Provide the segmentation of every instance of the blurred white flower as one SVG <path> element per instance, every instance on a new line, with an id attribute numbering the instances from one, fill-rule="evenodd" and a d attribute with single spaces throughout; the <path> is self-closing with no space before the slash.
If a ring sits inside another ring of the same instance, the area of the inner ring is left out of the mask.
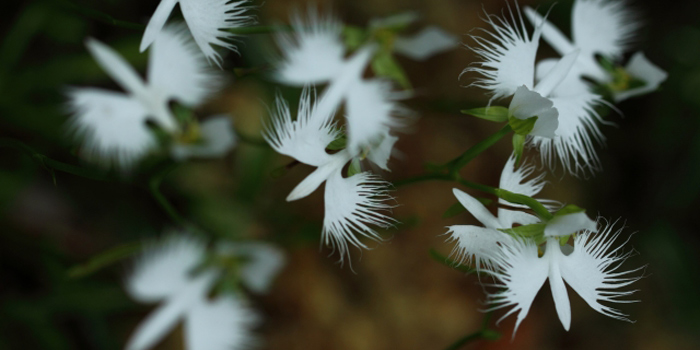
<path id="1" fill-rule="evenodd" d="M 235 350 L 250 349 L 256 342 L 250 330 L 259 322 L 259 316 L 241 300 L 230 295 L 222 295 L 211 301 L 207 296 L 221 272 L 214 268 L 201 268 L 205 255 L 205 244 L 197 239 L 183 235 L 174 235 L 157 244 L 146 249 L 136 263 L 133 271 L 126 281 L 126 288 L 131 297 L 142 303 L 161 303 L 158 307 L 139 325 L 125 347 L 128 350 L 143 350 L 152 348 L 180 322 L 184 322 L 185 342 L 187 350 Z"/>
<path id="2" fill-rule="evenodd" d="M 183 26 L 169 26 L 163 30 L 155 41 L 149 56 L 147 80 L 143 80 L 138 74 L 117 52 L 95 39 L 88 39 L 86 43 L 87 48 L 103 70 L 124 89 L 124 93 L 95 88 L 73 88 L 68 91 L 69 105 L 73 115 L 70 121 L 71 127 L 84 141 L 86 155 L 108 162 L 114 162 L 126 169 L 155 147 L 157 140 L 146 124 L 147 120 L 151 120 L 159 127 L 172 134 L 180 133 L 180 128 L 168 105 L 169 101 L 175 100 L 189 107 L 195 107 L 202 103 L 221 86 L 221 78 L 210 70 L 203 57 L 195 48 Z"/>
<path id="3" fill-rule="evenodd" d="M 527 225 L 539 222 L 539 218 L 526 212 L 499 207 L 497 218 L 477 199 L 456 188 L 452 192 L 466 210 L 475 217 L 484 226 L 462 225 L 448 226 L 448 241 L 457 242 L 451 254 L 460 262 L 472 263 L 472 259 L 476 268 L 481 270 L 482 264 L 491 268 L 493 256 L 499 252 L 499 243 L 506 243 L 512 240 L 511 236 L 498 230 L 512 228 L 514 224 Z M 532 197 L 539 193 L 546 183 L 543 181 L 544 173 L 529 180 L 524 180 L 534 172 L 534 166 L 523 164 L 516 170 L 515 163 L 515 156 L 511 155 L 502 171 L 499 188 Z M 517 208 L 526 208 L 526 206 L 515 204 L 499 199 L 499 203 L 508 205 Z M 548 200 L 539 200 L 550 208 L 558 203 Z"/>
<path id="4" fill-rule="evenodd" d="M 235 35 L 225 30 L 253 24 L 255 21 L 253 17 L 244 13 L 250 8 L 248 0 L 161 0 L 146 28 L 140 46 L 140 52 L 145 51 L 156 39 L 163 28 L 175 5 L 179 3 L 182 14 L 196 43 L 208 60 L 221 67 L 222 56 L 211 46 L 216 45 L 238 53 L 236 46 L 231 43 Z"/>
<path id="5" fill-rule="evenodd" d="M 563 57 L 552 64 L 546 75 L 536 80 L 535 71 L 535 60 L 540 38 L 545 28 L 537 23 L 532 37 L 528 39 L 527 32 L 519 8 L 515 6 L 515 15 L 509 5 L 510 18 L 502 19 L 493 15 L 487 15 L 487 21 L 491 26 L 492 31 L 483 30 L 489 40 L 479 36 L 472 36 L 477 43 L 477 47 L 471 49 L 484 60 L 468 68 L 463 72 L 477 72 L 483 76 L 472 85 L 492 91 L 493 99 L 514 96 L 509 107 L 511 115 L 519 119 L 527 119 L 534 116 L 538 116 L 529 142 L 539 147 L 542 158 L 550 167 L 554 167 L 553 158 L 556 156 L 570 173 L 577 174 L 580 170 L 587 171 L 598 167 L 597 157 L 591 143 L 591 138 L 602 138 L 595 123 L 597 116 L 594 108 L 601 100 L 599 96 L 586 92 L 560 98 L 554 93 L 571 72 L 579 57 L 579 50 L 568 51 Z"/>
<path id="6" fill-rule="evenodd" d="M 217 248 L 219 254 L 243 258 L 246 264 L 241 267 L 240 273 L 241 283 L 245 285 L 250 291 L 260 294 L 268 293 L 274 280 L 285 265 L 285 257 L 282 251 L 276 247 L 269 244 L 254 242 L 238 242 L 232 243 L 226 242 L 219 245 Z"/>
<path id="7" fill-rule="evenodd" d="M 394 50 L 398 53 L 417 61 L 423 61 L 437 54 L 453 49 L 459 45 L 459 41 L 458 37 L 436 26 L 428 26 L 419 32 L 411 36 L 398 36 L 394 42 Z"/>
<path id="8" fill-rule="evenodd" d="M 618 291 L 641 278 L 635 274 L 642 268 L 620 271 L 621 264 L 629 257 L 630 253 L 622 253 L 623 245 L 612 246 L 623 229 L 614 231 L 612 223 L 601 229 L 599 233 L 594 233 L 596 225 L 591 219 L 581 220 L 581 215 L 571 214 L 566 216 L 579 216 L 574 220 L 563 220 L 566 225 L 558 224 L 562 233 L 582 232 L 575 234 L 573 248 L 567 245 L 561 246 L 558 237 L 546 236 L 546 245 L 543 256 L 539 256 L 537 244 L 531 240 L 515 238 L 499 246 L 499 251 L 493 259 L 493 268 L 490 272 L 501 282 L 494 285 L 502 290 L 489 296 L 489 302 L 496 305 L 490 310 L 512 307 L 501 319 L 518 312 L 514 333 L 526 316 L 535 297 L 545 281 L 549 281 L 558 316 L 565 329 L 569 331 L 571 319 L 571 310 L 568 296 L 564 281 L 595 310 L 603 314 L 617 319 L 629 321 L 623 313 L 599 302 L 630 303 L 634 300 L 619 299 L 636 291 Z"/>
<path id="9" fill-rule="evenodd" d="M 667 79 L 668 74 L 657 66 L 653 64 L 647 59 L 643 53 L 637 51 L 631 58 L 625 67 L 626 73 L 633 77 L 642 81 L 645 85 L 621 91 L 615 91 L 613 97 L 615 102 L 619 102 L 631 97 L 643 95 L 657 90 L 661 84 Z"/>
<path id="10" fill-rule="evenodd" d="M 325 215 L 322 235 L 324 243 L 339 251 L 341 264 L 348 253 L 348 244 L 358 247 L 367 248 L 356 235 L 360 235 L 376 240 L 382 239 L 369 225 L 376 225 L 385 229 L 393 223 L 393 219 L 383 213 L 393 207 L 385 202 L 393 199 L 388 193 L 389 183 L 368 172 L 361 172 L 346 178 L 342 176 L 342 170 L 357 154 L 346 148 L 332 154 L 325 152 L 328 145 L 339 137 L 340 131 L 333 120 L 334 110 L 326 109 L 321 113 L 318 105 L 324 102 L 312 101 L 313 90 L 307 87 L 303 91 L 296 120 L 292 119 L 288 104 L 278 95 L 271 123 L 265 126 L 264 138 L 278 152 L 294 158 L 302 163 L 317 167 L 317 169 L 305 178 L 288 196 L 286 200 L 291 201 L 306 197 L 325 182 Z M 367 158 L 385 168 L 389 150 L 396 139 L 386 139 L 370 149 Z M 351 145 L 354 134 L 349 134 L 347 143 Z M 370 156 L 375 150 L 380 154 L 376 156 Z M 364 93 L 372 94 L 372 89 Z"/>
<path id="11" fill-rule="evenodd" d="M 236 146 L 236 136 L 233 129 L 231 117 L 227 115 L 216 115 L 202 122 L 199 128 L 201 139 L 201 143 L 190 144 L 180 143 L 174 143 L 171 147 L 171 154 L 174 159 L 180 161 L 194 157 L 203 157 L 207 158 L 222 157 L 231 149 Z"/>
<path id="12" fill-rule="evenodd" d="M 346 51 L 341 38 L 342 24 L 332 17 L 318 14 L 314 8 L 308 10 L 308 18 L 305 22 L 298 14 L 292 21 L 295 30 L 293 34 L 280 33 L 277 39 L 283 57 L 279 63 L 276 75 L 278 80 L 286 84 L 297 86 L 326 83 L 328 84 L 318 99 L 314 111 L 322 115 L 319 119 L 334 115 L 344 101 L 347 121 L 346 130 L 348 137 L 347 149 L 354 155 L 361 152 L 361 148 L 389 137 L 389 131 L 404 124 L 396 115 L 402 110 L 392 101 L 397 96 L 392 96 L 390 83 L 380 79 L 363 79 L 363 74 L 377 47 L 371 43 L 360 48 L 349 57 L 345 58 Z"/>

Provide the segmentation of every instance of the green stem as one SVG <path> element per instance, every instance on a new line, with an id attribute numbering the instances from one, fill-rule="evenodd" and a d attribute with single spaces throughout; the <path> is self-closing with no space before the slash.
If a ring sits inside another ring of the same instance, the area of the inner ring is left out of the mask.
<path id="1" fill-rule="evenodd" d="M 449 175 L 445 174 L 435 173 L 429 173 L 414 177 L 396 181 L 393 183 L 394 187 L 399 187 L 419 182 L 431 180 L 454 181 L 455 179 Z"/>
<path id="2" fill-rule="evenodd" d="M 445 167 L 448 167 L 451 174 L 455 174 L 472 160 L 484 151 L 492 146 L 504 136 L 513 131 L 509 124 L 506 124 L 503 128 L 470 148 L 461 155 L 445 165 Z"/>
<path id="3" fill-rule="evenodd" d="M 126 21 L 118 20 L 105 13 L 79 5 L 67 0 L 53 0 L 61 6 L 78 14 L 110 25 L 127 29 L 143 31 L 146 25 Z"/>
<path id="4" fill-rule="evenodd" d="M 11 148 L 27 154 L 36 162 L 51 172 L 54 170 L 98 181 L 108 181 L 111 180 L 102 173 L 93 170 L 72 165 L 51 159 L 44 155 L 37 152 L 33 149 L 20 141 L 4 138 L 0 138 L 0 147 Z"/>
<path id="5" fill-rule="evenodd" d="M 152 177 L 149 182 L 149 187 L 150 191 L 153 196 L 163 209 L 171 218 L 175 222 L 180 226 L 185 227 L 187 226 L 187 222 L 179 215 L 175 209 L 167 199 L 160 191 L 160 186 L 165 176 L 166 176 L 176 168 L 176 164 L 171 164 L 163 170 Z"/>

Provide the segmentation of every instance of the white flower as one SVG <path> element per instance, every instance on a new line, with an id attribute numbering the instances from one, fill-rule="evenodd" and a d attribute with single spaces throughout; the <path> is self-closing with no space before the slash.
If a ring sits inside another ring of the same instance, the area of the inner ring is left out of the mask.
<path id="1" fill-rule="evenodd" d="M 126 288 L 132 298 L 143 303 L 161 303 L 138 327 L 126 345 L 126 350 L 145 350 L 154 346 L 182 320 L 184 324 L 186 348 L 190 350 L 203 350 L 248 349 L 256 343 L 250 331 L 258 322 L 259 316 L 242 301 L 230 295 L 220 296 L 213 300 L 209 300 L 208 295 L 220 272 L 214 268 L 198 269 L 204 260 L 205 246 L 203 242 L 191 237 L 178 235 L 170 237 L 158 245 L 148 248 L 137 262 L 133 272 L 126 281 Z"/>
<path id="2" fill-rule="evenodd" d="M 171 133 L 177 134 L 181 129 L 168 107 L 169 100 L 174 100 L 191 107 L 199 105 L 220 87 L 221 80 L 209 70 L 204 58 L 196 49 L 182 26 L 171 26 L 164 29 L 155 41 L 149 57 L 147 81 L 142 80 L 138 74 L 117 52 L 95 39 L 87 39 L 86 46 L 103 70 L 124 89 L 125 93 L 117 92 L 94 88 L 72 88 L 68 94 L 70 107 L 73 115 L 70 121 L 71 127 L 80 136 L 85 138 L 84 143 L 86 154 L 108 162 L 115 162 L 126 169 L 156 146 L 156 139 L 146 124 L 146 120 L 151 120 L 159 127 Z"/>
<path id="3" fill-rule="evenodd" d="M 276 102 L 276 110 L 272 117 L 272 122 L 265 127 L 264 139 L 278 152 L 294 158 L 304 163 L 318 168 L 305 178 L 287 197 L 288 201 L 296 200 L 307 196 L 325 182 L 325 215 L 322 236 L 324 243 L 339 251 L 341 264 L 348 253 L 348 244 L 356 247 L 367 248 L 356 235 L 360 235 L 376 240 L 382 239 L 369 225 L 375 225 L 385 228 L 393 224 L 393 219 L 383 213 L 392 207 L 384 202 L 391 199 L 387 191 L 388 183 L 368 172 L 361 172 L 347 178 L 342 177 L 343 167 L 358 155 L 347 148 L 333 154 L 326 153 L 326 147 L 339 136 L 340 132 L 333 121 L 333 110 L 326 109 L 321 113 L 318 105 L 324 102 L 312 102 L 312 89 L 306 87 L 303 91 L 296 120 L 293 120 L 287 103 L 279 96 Z M 395 140 L 389 139 L 377 145 L 380 155 L 368 158 L 385 168 L 389 150 Z M 349 133 L 347 143 L 351 145 L 354 134 Z"/>
<path id="4" fill-rule="evenodd" d="M 217 248 L 219 254 L 245 258 L 246 264 L 240 269 L 241 283 L 247 287 L 250 291 L 260 294 L 268 293 L 273 282 L 285 264 L 285 256 L 281 250 L 271 245 L 257 242 L 244 242 L 228 243 L 221 243 Z"/>
<path id="5" fill-rule="evenodd" d="M 572 40 L 567 39 L 557 28 L 542 17 L 534 10 L 528 7 L 524 8 L 526 15 L 534 25 L 542 26 L 542 34 L 545 40 L 561 55 L 565 55 L 574 50 L 581 50 L 571 73 L 555 91 L 555 95 L 566 96 L 588 92 L 589 86 L 580 78 L 587 76 L 599 82 L 606 82 L 611 78 L 597 62 L 595 55 L 600 54 L 613 59 L 619 58 L 629 47 L 635 38 L 635 33 L 641 25 L 636 16 L 627 6 L 627 2 L 623 0 L 576 0 L 572 12 Z M 544 60 L 538 74 L 545 74 L 550 63 Z"/>
<path id="6" fill-rule="evenodd" d="M 389 135 L 389 131 L 403 124 L 401 120 L 395 117 L 400 110 L 392 100 L 391 87 L 389 82 L 379 79 L 364 80 L 362 76 L 370 60 L 376 49 L 375 45 L 370 44 L 360 48 L 349 57 L 345 58 L 346 51 L 341 38 L 342 24 L 330 16 L 324 17 L 310 8 L 306 22 L 298 15 L 292 19 L 295 34 L 279 33 L 277 40 L 283 56 L 276 73 L 277 79 L 286 84 L 297 86 L 305 86 L 312 84 L 328 83 L 319 98 L 315 110 L 322 115 L 321 119 L 333 114 L 344 102 L 347 118 L 348 150 L 354 154 L 359 154 L 361 148 L 381 140 Z"/>
<path id="7" fill-rule="evenodd" d="M 540 222 L 537 217 L 526 212 L 499 207 L 497 217 L 492 214 L 484 205 L 475 198 L 462 191 L 455 188 L 452 192 L 459 201 L 484 227 L 469 225 L 456 225 L 448 227 L 449 241 L 455 241 L 456 245 L 452 253 L 458 261 L 469 263 L 473 260 L 476 268 L 480 269 L 482 265 L 491 267 L 493 256 L 499 252 L 499 244 L 511 242 L 512 238 L 498 229 L 510 229 L 515 224 L 526 225 Z M 526 181 L 524 180 L 534 171 L 534 167 L 524 164 L 516 170 L 515 165 L 515 156 L 511 155 L 502 172 L 499 186 L 503 189 L 528 196 L 535 196 L 544 187 L 543 174 Z M 499 203 L 518 208 L 526 208 L 526 206 L 515 204 L 499 199 Z M 542 200 L 540 201 L 551 207 L 555 202 Z"/>
<path id="8" fill-rule="evenodd" d="M 180 161 L 193 157 L 203 157 L 210 158 L 223 156 L 236 145 L 236 136 L 233 130 L 231 117 L 227 115 L 218 115 L 212 117 L 201 123 L 199 131 L 201 134 L 202 143 L 190 144 L 175 143 L 171 146 L 171 154 L 173 158 Z"/>
<path id="9" fill-rule="evenodd" d="M 530 142 L 539 147 L 543 161 L 554 168 L 553 158 L 558 158 L 569 172 L 576 174 L 581 170 L 588 171 L 598 167 L 597 157 L 591 143 L 591 138 L 603 139 L 595 123 L 596 114 L 594 108 L 600 101 L 600 97 L 587 92 L 561 98 L 554 93 L 571 72 L 573 66 L 578 60 L 579 50 L 568 51 L 560 60 L 553 62 L 547 74 L 536 80 L 535 69 L 535 59 L 540 37 L 546 27 L 537 24 L 533 36 L 529 39 L 520 12 L 516 5 L 517 17 L 510 8 L 510 21 L 490 15 L 487 19 L 493 31 L 484 31 L 492 40 L 477 36 L 473 36 L 478 46 L 471 49 L 484 60 L 465 70 L 479 73 L 483 77 L 471 84 L 491 91 L 494 99 L 514 95 L 508 110 L 515 118 L 522 119 L 538 116 Z"/>
<path id="10" fill-rule="evenodd" d="M 254 23 L 253 17 L 245 14 L 248 9 L 249 0 L 161 0 L 147 26 L 142 39 L 140 47 L 141 52 L 145 51 L 158 37 L 176 4 L 180 3 L 180 9 L 196 43 L 207 58 L 221 67 L 222 56 L 211 46 L 216 45 L 237 52 L 236 48 L 231 42 L 235 35 L 225 30 L 240 27 Z"/>
<path id="11" fill-rule="evenodd" d="M 394 42 L 394 50 L 398 53 L 417 61 L 423 61 L 439 53 L 450 50 L 456 47 L 459 43 L 458 37 L 435 26 L 428 26 L 419 32 L 411 36 L 398 36 Z"/>
<path id="12" fill-rule="evenodd" d="M 625 71 L 631 76 L 644 82 L 643 86 L 622 91 L 615 91 L 613 97 L 615 102 L 619 102 L 631 97 L 643 95 L 653 91 L 657 90 L 661 83 L 667 79 L 668 74 L 655 65 L 650 62 L 640 51 L 634 54 L 625 67 Z"/>
<path id="13" fill-rule="evenodd" d="M 490 310 L 512 307 L 501 319 L 518 312 L 514 333 L 526 316 L 536 295 L 546 280 L 549 281 L 558 316 L 565 329 L 569 331 L 571 319 L 570 303 L 564 281 L 585 300 L 587 304 L 600 313 L 617 319 L 629 321 L 623 313 L 609 306 L 601 304 L 600 301 L 622 303 L 635 302 L 630 300 L 620 299 L 636 291 L 618 291 L 641 278 L 633 275 L 642 268 L 632 270 L 620 271 L 621 264 L 629 257 L 629 253 L 622 253 L 622 245 L 614 247 L 613 243 L 621 233 L 621 229 L 614 232 L 613 225 L 607 225 L 596 234 L 587 228 L 596 227 L 589 218 L 587 222 L 570 222 L 567 228 L 560 227 L 567 235 L 583 229 L 581 233 L 575 235 L 573 248 L 560 245 L 558 237 L 547 237 L 544 255 L 539 257 L 537 244 L 530 240 L 513 239 L 506 244 L 501 244 L 499 253 L 494 259 L 494 269 L 490 271 L 501 282 L 495 285 L 503 290 L 491 295 L 489 302 L 496 305 Z"/>

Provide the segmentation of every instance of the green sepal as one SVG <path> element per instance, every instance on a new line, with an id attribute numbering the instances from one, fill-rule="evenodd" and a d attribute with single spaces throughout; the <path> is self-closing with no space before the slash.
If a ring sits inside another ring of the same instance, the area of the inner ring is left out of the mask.
<path id="1" fill-rule="evenodd" d="M 485 107 L 463 110 L 461 112 L 462 114 L 466 114 L 483 119 L 495 122 L 504 122 L 508 121 L 509 112 L 508 108 L 500 106 L 492 106 L 490 107 Z"/>
<path id="2" fill-rule="evenodd" d="M 524 150 L 524 146 L 526 138 L 526 135 L 522 135 L 515 133 L 512 138 L 513 148 L 516 158 L 516 167 L 520 164 Z"/>
<path id="3" fill-rule="evenodd" d="M 569 235 L 565 236 L 560 236 L 559 239 L 560 246 L 562 246 L 566 245 L 570 237 Z"/>
<path id="4" fill-rule="evenodd" d="M 555 217 L 578 213 L 585 212 L 585 209 L 584 209 L 572 204 L 568 204 L 555 213 L 554 214 Z"/>
<path id="5" fill-rule="evenodd" d="M 372 69 L 377 76 L 384 77 L 396 82 L 404 89 L 412 89 L 412 86 L 403 69 L 394 58 L 389 50 L 381 50 L 373 58 L 371 64 Z"/>
<path id="6" fill-rule="evenodd" d="M 368 38 L 368 34 L 366 30 L 360 27 L 345 25 L 342 32 L 344 40 L 344 43 L 347 48 L 352 51 L 357 49 L 365 43 Z"/>
<path id="7" fill-rule="evenodd" d="M 511 115 L 508 119 L 509 124 L 515 133 L 526 136 L 532 131 L 536 122 L 539 117 L 535 116 L 525 119 L 526 120 L 519 119 Z"/>
<path id="8" fill-rule="evenodd" d="M 537 224 L 523 225 L 508 229 L 499 229 L 499 231 L 503 232 L 510 235 L 518 237 L 531 238 L 535 238 L 544 236 L 544 230 L 547 223 L 535 223 Z"/>
<path id="9" fill-rule="evenodd" d="M 362 172 L 360 163 L 359 159 L 355 158 L 350 162 L 350 164 L 347 171 L 347 177 L 351 177 L 357 174 Z"/>
<path id="10" fill-rule="evenodd" d="M 347 138 L 345 134 L 342 134 L 330 143 L 328 144 L 327 149 L 333 151 L 340 150 L 346 148 L 347 142 Z"/>

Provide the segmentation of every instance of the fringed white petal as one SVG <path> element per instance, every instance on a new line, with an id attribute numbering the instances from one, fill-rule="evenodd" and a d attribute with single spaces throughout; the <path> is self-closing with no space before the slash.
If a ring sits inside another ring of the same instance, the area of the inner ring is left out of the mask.
<path id="1" fill-rule="evenodd" d="M 637 79 L 642 81 L 646 84 L 640 87 L 614 93 L 614 99 L 616 103 L 631 97 L 642 95 L 656 90 L 667 78 L 668 74 L 657 66 L 652 63 L 646 58 L 642 52 L 637 52 L 632 57 L 625 68 L 628 74 Z"/>
<path id="2" fill-rule="evenodd" d="M 620 299 L 633 293 L 636 291 L 618 291 L 641 278 L 637 273 L 642 268 L 624 271 L 620 271 L 620 267 L 630 254 L 622 252 L 623 245 L 613 246 L 614 241 L 618 238 L 623 229 L 614 230 L 612 225 L 607 225 L 597 235 L 587 231 L 575 237 L 573 252 L 567 256 L 563 256 L 560 266 L 563 279 L 595 310 L 607 316 L 620 320 L 631 321 L 622 312 L 600 303 L 600 301 L 620 303 L 628 303 L 638 301 Z"/>
<path id="3" fill-rule="evenodd" d="M 524 13 L 534 27 L 541 27 L 542 35 L 543 39 L 562 56 L 572 51 L 576 48 L 566 36 L 555 26 L 549 22 L 546 18 L 542 16 L 535 10 L 528 6 L 524 7 Z"/>
<path id="4" fill-rule="evenodd" d="M 583 173 L 591 173 L 600 170 L 600 163 L 594 145 L 594 140 L 601 145 L 605 139 L 597 123 L 602 120 L 595 110 L 595 106 L 601 102 L 601 98 L 593 94 L 587 93 L 581 95 L 565 97 L 556 97 L 551 99 L 559 113 L 559 126 L 557 130 L 558 137 L 551 139 L 539 137 L 533 137 L 530 143 L 539 148 L 542 161 L 551 168 L 556 168 L 556 160 L 562 163 L 565 170 L 570 173 L 576 175 Z"/>
<path id="5" fill-rule="evenodd" d="M 392 96 L 391 85 L 388 81 L 375 79 L 366 81 L 358 80 L 348 88 L 346 105 L 348 141 L 347 148 L 350 153 L 354 155 L 359 154 L 363 146 L 368 146 L 377 142 L 392 129 L 402 125 L 402 121 L 397 116 L 401 110 Z"/>
<path id="6" fill-rule="evenodd" d="M 173 296 L 185 289 L 190 284 L 192 279 L 190 275 L 193 269 L 201 263 L 205 252 L 204 242 L 189 236 L 177 235 L 168 238 L 154 246 L 147 247 L 141 257 L 137 259 L 133 271 L 126 280 L 126 288 L 131 297 L 141 302 L 155 302 Z"/>
<path id="7" fill-rule="evenodd" d="M 286 84 L 295 85 L 301 85 L 321 83 L 332 79 L 343 69 L 345 49 L 341 39 L 342 24 L 336 19 L 329 15 L 321 15 L 311 7 L 308 12 L 308 19 L 303 19 L 298 15 L 294 17 L 292 21 L 295 32 L 291 35 L 284 33 L 278 34 L 277 41 L 282 52 L 283 58 L 278 67 L 277 78 Z"/>
<path id="8" fill-rule="evenodd" d="M 252 348 L 259 343 L 251 331 L 260 321 L 260 316 L 241 301 L 231 296 L 223 296 L 213 301 L 204 301 L 200 303 L 189 312 L 185 322 L 185 337 L 188 350 L 244 350 Z"/>
<path id="9" fill-rule="evenodd" d="M 293 157 L 303 163 L 315 166 L 319 166 L 329 161 L 331 156 L 325 150 L 329 143 L 336 139 L 341 134 L 335 128 L 332 114 L 320 113 L 312 101 L 312 97 L 316 91 L 310 88 L 305 88 L 302 93 L 296 120 L 293 120 L 287 103 L 279 94 L 276 99 L 276 110 L 271 112 L 271 122 L 265 124 L 263 136 L 268 143 L 279 153 Z"/>
<path id="10" fill-rule="evenodd" d="M 577 0 L 574 5 L 572 16 L 572 36 L 576 47 L 582 49 L 582 54 L 592 56 L 597 53 L 613 58 L 617 58 L 623 54 L 633 42 L 635 35 L 641 24 L 636 14 L 630 9 L 626 0 Z"/>
<path id="11" fill-rule="evenodd" d="M 398 137 L 393 136 L 387 133 L 382 139 L 379 145 L 371 149 L 367 156 L 367 158 L 378 166 L 383 170 L 390 171 L 388 167 L 388 161 L 391 156 L 394 145 L 398 141 Z"/>
<path id="12" fill-rule="evenodd" d="M 422 61 L 427 59 L 434 55 L 453 49 L 458 46 L 459 42 L 458 37 L 435 26 L 428 26 L 420 32 L 410 37 L 398 37 L 394 42 L 394 49 L 396 52 L 418 61 Z"/>
<path id="13" fill-rule="evenodd" d="M 597 225 L 595 221 L 591 219 L 583 212 L 578 212 L 578 213 L 556 216 L 547 223 L 543 234 L 548 237 L 553 237 L 566 236 L 583 230 L 587 230 L 593 232 L 597 232 Z"/>
<path id="14" fill-rule="evenodd" d="M 518 239 L 514 239 L 508 244 L 502 244 L 498 255 L 494 258 L 494 269 L 491 273 L 498 278 L 499 282 L 496 286 L 504 290 L 489 295 L 489 303 L 494 305 L 491 310 L 510 307 L 509 311 L 501 318 L 499 322 L 514 313 L 518 312 L 515 328 L 513 333 L 514 337 L 519 326 L 528 313 L 533 300 L 548 277 L 550 267 L 547 260 L 539 258 L 537 245 L 530 241 L 525 241 Z"/>
<path id="15" fill-rule="evenodd" d="M 285 264 L 285 257 L 283 252 L 278 248 L 273 245 L 255 242 L 236 242 L 222 245 L 218 249 L 220 253 L 244 258 L 245 262 L 240 271 L 241 282 L 250 290 L 256 293 L 263 294 L 268 292 L 273 282 Z"/>
<path id="16" fill-rule="evenodd" d="M 558 112 L 549 98 L 543 96 L 539 93 L 530 89 L 523 85 L 516 89 L 509 107 L 509 113 L 518 119 L 525 120 L 534 117 L 538 117 L 531 132 L 530 135 L 546 138 L 554 138 L 559 127 Z"/>
<path id="17" fill-rule="evenodd" d="M 174 144 L 171 149 L 172 157 L 180 161 L 193 157 L 200 157 L 211 158 L 222 157 L 236 145 L 236 135 L 234 134 L 231 119 L 228 115 L 219 115 L 206 120 L 201 123 L 200 130 L 203 141 L 202 144 L 185 145 L 183 144 Z"/>
<path id="18" fill-rule="evenodd" d="M 519 9 L 516 4 L 516 15 L 509 6 L 509 18 L 502 19 L 494 15 L 487 15 L 486 22 L 491 25 L 492 31 L 484 30 L 488 38 L 472 36 L 478 45 L 471 49 L 484 61 L 476 63 L 476 66 L 469 67 L 463 72 L 477 72 L 483 76 L 471 85 L 492 91 L 493 98 L 498 98 L 513 95 L 518 87 L 524 85 L 530 88 L 534 87 L 535 59 L 541 33 L 541 28 L 536 28 L 531 38 L 529 38 Z"/>
<path id="19" fill-rule="evenodd" d="M 552 93 L 570 73 L 579 55 L 580 51 L 581 50 L 575 49 L 561 58 L 541 80 L 536 83 L 534 90 L 544 96 L 550 96 Z"/>
<path id="20" fill-rule="evenodd" d="M 366 249 L 368 247 L 360 240 L 359 235 L 378 241 L 382 238 L 370 225 L 386 228 L 392 225 L 396 221 L 386 214 L 393 206 L 386 202 L 393 199 L 388 193 L 389 183 L 367 172 L 356 174 L 348 178 L 343 178 L 340 171 L 336 171 L 327 181 L 325 193 L 325 209 L 324 226 L 322 234 L 324 243 L 339 252 L 341 265 L 347 255 L 349 256 L 348 245 Z"/>
<path id="21" fill-rule="evenodd" d="M 469 212 L 480 222 L 487 228 L 495 229 L 502 228 L 511 228 L 509 227 L 502 227 L 501 222 L 480 202 L 475 198 L 456 188 L 453 188 L 453 193 L 455 196 L 465 209 Z"/>
<path id="22" fill-rule="evenodd" d="M 483 267 L 489 270 L 493 269 L 493 259 L 500 251 L 499 243 L 508 242 L 513 239 L 506 234 L 497 230 L 493 229 L 469 225 L 456 225 L 448 227 L 448 242 L 455 242 L 456 244 L 451 253 L 455 260 L 461 264 L 471 264 L 473 261 L 475 268 L 480 269 Z"/>
<path id="23" fill-rule="evenodd" d="M 178 0 L 161 0 L 154 13 L 147 25 L 140 44 L 140 51 L 143 52 L 153 43 L 165 25 Z"/>
<path id="24" fill-rule="evenodd" d="M 80 88 L 68 91 L 69 105 L 72 116 L 69 122 L 71 130 L 80 138 L 84 138 L 83 152 L 89 158 L 94 158 L 109 163 L 113 162 L 124 168 L 130 167 L 156 145 L 155 137 L 151 133 L 146 124 L 146 119 L 149 114 L 138 100 L 131 96 L 105 90 Z"/>
<path id="25" fill-rule="evenodd" d="M 247 0 L 236 1 L 232 0 L 179 0 L 180 5 L 183 15 L 195 41 L 208 60 L 221 67 L 222 56 L 211 46 L 216 45 L 238 53 L 236 46 L 232 42 L 235 35 L 227 31 L 229 29 L 238 28 L 255 23 L 254 17 L 246 14 L 250 7 L 250 2 Z"/>
<path id="26" fill-rule="evenodd" d="M 156 92 L 159 98 L 166 100 L 174 99 L 191 107 L 196 107 L 207 99 L 221 87 L 222 81 L 219 74 L 210 68 L 202 54 L 197 48 L 183 25 L 171 25 L 162 30 L 155 39 L 149 55 L 148 82 L 151 89 Z"/>

